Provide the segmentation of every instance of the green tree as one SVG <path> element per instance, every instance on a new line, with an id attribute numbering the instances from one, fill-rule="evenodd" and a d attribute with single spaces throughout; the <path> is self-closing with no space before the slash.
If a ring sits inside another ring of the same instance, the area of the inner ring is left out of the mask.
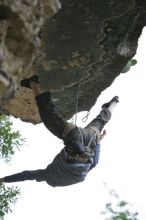
<path id="1" fill-rule="evenodd" d="M 137 215 L 138 217 L 138 213 L 134 211 L 131 211 L 131 205 L 127 202 L 123 200 L 120 200 L 120 199 L 116 192 L 114 191 L 116 190 L 109 190 L 110 196 L 111 194 L 114 198 L 115 199 L 114 203 L 106 203 L 105 207 L 106 209 L 105 211 L 100 214 L 102 214 L 106 216 L 106 219 L 104 220 L 138 220 Z"/>
<path id="2" fill-rule="evenodd" d="M 12 157 L 14 154 L 16 149 L 20 149 L 18 148 L 23 145 L 25 141 L 25 139 L 21 137 L 21 135 L 19 131 L 13 131 L 13 125 L 10 117 L 5 115 L 0 115 L 0 159 L 4 159 L 4 162 L 9 163 L 12 158 Z M 11 206 L 11 204 L 15 203 L 20 193 L 20 189 L 17 187 L 6 187 L 4 183 L 0 183 L 0 218 L 2 217 L 9 212 L 12 211 Z"/>
<path id="3" fill-rule="evenodd" d="M 0 115 L 0 158 L 2 158 L 7 162 L 11 160 L 12 156 L 13 155 L 14 155 L 16 149 L 19 149 L 20 146 L 24 144 L 25 140 L 25 139 L 22 138 L 20 132 L 18 131 L 13 131 L 12 124 L 12 122 L 9 116 L 2 114 L 4 115 Z"/>
<path id="4" fill-rule="evenodd" d="M 12 211 L 11 207 L 12 206 L 10 205 L 15 203 L 17 199 L 19 194 L 20 194 L 20 189 L 19 191 L 18 187 L 5 187 L 5 186 L 2 182 L 0 185 L 0 217 L 4 216 L 6 214 L 11 211 Z"/>

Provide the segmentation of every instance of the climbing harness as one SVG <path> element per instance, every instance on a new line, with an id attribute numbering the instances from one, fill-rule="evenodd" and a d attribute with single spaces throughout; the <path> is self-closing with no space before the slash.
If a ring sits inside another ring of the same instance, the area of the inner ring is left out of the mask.
<path id="1" fill-rule="evenodd" d="M 91 148 L 91 144 L 93 140 L 98 134 L 95 129 L 94 131 L 95 133 L 94 134 L 90 140 L 87 146 L 85 146 L 85 149 L 84 156 L 89 157 L 90 157 L 94 156 L 96 148 L 97 147 Z M 77 128 L 80 134 L 81 140 L 81 142 L 84 146 L 83 136 L 80 128 L 78 126 Z"/>

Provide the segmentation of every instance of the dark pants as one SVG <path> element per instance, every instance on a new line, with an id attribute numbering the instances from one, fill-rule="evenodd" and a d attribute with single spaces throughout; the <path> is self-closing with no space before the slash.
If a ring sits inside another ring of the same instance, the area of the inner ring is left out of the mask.
<path id="1" fill-rule="evenodd" d="M 105 108 L 101 110 L 99 115 L 97 115 L 97 117 L 90 122 L 86 127 L 88 128 L 93 127 L 98 131 L 99 131 L 100 134 L 102 130 L 106 123 L 110 120 L 111 116 L 111 112 L 106 108 Z"/>
<path id="2" fill-rule="evenodd" d="M 71 123 L 68 123 L 67 120 L 62 117 L 57 111 L 52 101 L 50 91 L 38 95 L 36 98 L 36 101 L 42 121 L 48 130 L 52 133 L 59 138 L 63 139 L 63 134 L 66 127 L 68 131 L 69 130 L 70 130 L 76 126 L 71 125 Z M 110 120 L 111 116 L 111 115 L 110 111 L 106 108 L 105 108 L 103 109 L 102 109 L 99 115 L 86 126 L 87 128 L 90 127 L 94 127 L 100 132 L 101 132 L 105 124 Z M 68 133 L 68 132 L 69 131 L 65 132 Z"/>
<path id="3" fill-rule="evenodd" d="M 52 133 L 59 138 L 62 138 L 62 134 L 67 123 L 66 119 L 63 118 L 57 111 L 53 103 L 51 98 L 51 94 L 49 90 L 48 92 L 43 93 L 39 95 L 36 97 L 36 101 L 42 121 L 48 130 Z"/>

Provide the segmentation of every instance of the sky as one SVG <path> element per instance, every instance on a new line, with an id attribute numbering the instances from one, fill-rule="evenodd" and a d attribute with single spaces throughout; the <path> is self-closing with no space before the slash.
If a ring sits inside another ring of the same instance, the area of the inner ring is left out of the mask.
<path id="1" fill-rule="evenodd" d="M 105 219 L 100 213 L 105 210 L 105 203 L 112 201 L 107 189 L 104 185 L 106 184 L 109 189 L 114 189 L 119 194 L 120 198 L 125 200 L 131 204 L 134 211 L 138 211 L 140 220 L 146 220 L 146 201 L 145 197 L 146 193 L 146 174 L 145 170 L 146 164 L 146 135 L 145 131 L 146 119 L 146 101 L 145 97 L 146 91 L 146 62 L 145 58 L 146 50 L 146 27 L 139 41 L 137 53 L 135 57 L 138 62 L 136 66 L 132 67 L 130 71 L 124 74 L 120 74 L 109 88 L 102 92 L 95 105 L 91 110 L 88 119 L 86 123 L 82 122 L 82 118 L 86 115 L 86 112 L 79 113 L 77 117 L 77 125 L 84 127 L 99 113 L 101 105 L 105 102 L 109 101 L 113 96 L 118 95 L 120 100 L 114 112 L 110 121 L 105 127 L 107 135 L 102 141 L 100 158 L 99 163 L 88 175 L 84 182 L 71 186 L 54 188 L 48 185 L 44 182 L 38 183 L 34 181 L 29 181 L 7 184 L 7 186 L 18 186 L 21 190 L 21 194 L 16 204 L 12 206 L 13 212 L 5 216 L 5 220 L 35 219 L 36 220 L 54 220 L 61 219 L 65 220 L 84 219 L 96 219 L 101 220 Z M 14 119 L 14 130 L 19 130 L 24 138 L 28 141 L 21 149 L 18 153 L 17 151 L 10 165 L 2 164 L 1 177 L 25 170 L 30 170 L 44 168 L 51 162 L 58 152 L 62 149 L 63 145 L 62 141 L 54 136 L 45 128 L 43 124 L 34 125 Z"/>

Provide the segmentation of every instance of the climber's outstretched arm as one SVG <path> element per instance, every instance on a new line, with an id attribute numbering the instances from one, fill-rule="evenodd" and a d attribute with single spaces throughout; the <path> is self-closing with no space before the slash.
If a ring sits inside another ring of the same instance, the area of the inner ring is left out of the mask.
<path id="1" fill-rule="evenodd" d="M 1 178 L 0 179 L 0 183 L 4 183 L 3 182 L 7 183 L 14 182 L 18 182 L 28 180 L 35 180 L 40 182 L 41 181 L 46 181 L 46 170 L 44 169 L 45 170 L 37 169 L 39 170 L 25 171 L 18 173 L 8 176 Z"/>

